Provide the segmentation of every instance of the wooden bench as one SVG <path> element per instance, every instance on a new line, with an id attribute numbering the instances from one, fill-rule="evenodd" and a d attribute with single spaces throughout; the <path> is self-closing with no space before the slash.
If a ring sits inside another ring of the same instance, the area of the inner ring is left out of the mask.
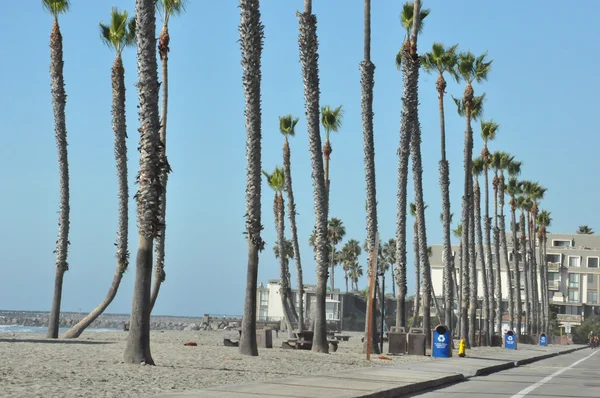
<path id="1" fill-rule="evenodd" d="M 351 336 L 347 335 L 337 335 L 333 336 L 337 341 L 348 341 Z"/>

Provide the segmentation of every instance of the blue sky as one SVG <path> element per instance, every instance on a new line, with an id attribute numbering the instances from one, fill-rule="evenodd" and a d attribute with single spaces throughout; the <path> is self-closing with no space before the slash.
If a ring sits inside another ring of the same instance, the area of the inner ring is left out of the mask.
<path id="1" fill-rule="evenodd" d="M 590 46 L 600 32 L 595 19 L 600 7 L 596 1 L 579 2 L 575 18 L 541 0 L 509 3 L 466 0 L 460 2 L 425 1 L 424 6 L 432 9 L 418 43 L 422 53 L 436 40 L 479 54 L 487 49 L 494 62 L 488 82 L 475 86 L 476 95 L 486 91 L 485 117 L 501 124 L 498 136 L 489 148 L 506 150 L 524 162 L 522 178 L 537 180 L 550 189 L 542 206 L 553 212 L 552 232 L 573 232 L 580 223 L 600 228 L 600 217 L 595 210 L 599 192 L 594 162 L 599 140 L 597 132 L 600 83 L 591 74 L 600 57 Z M 243 234 L 245 206 L 245 134 L 238 31 L 239 13 L 236 0 L 205 2 L 191 0 L 186 15 L 171 20 L 171 33 L 168 153 L 173 172 L 169 180 L 166 279 L 156 305 L 155 314 L 200 315 L 204 313 L 242 313 L 247 251 Z M 0 202 L 0 267 L 0 309 L 50 310 L 53 286 L 58 203 L 58 172 L 49 81 L 49 38 L 52 20 L 37 0 L 10 2 L 3 6 L 7 17 L 0 26 L 1 37 L 13 37 L 4 43 L 5 60 L 0 67 L 2 80 L 3 144 L 0 149 L 4 172 Z M 114 274 L 117 213 L 117 193 L 110 111 L 111 98 L 110 71 L 115 55 L 99 40 L 98 23 L 109 19 L 111 5 L 134 12 L 134 0 L 73 1 L 70 13 L 60 17 L 64 46 L 71 195 L 70 269 L 64 279 L 63 310 L 90 310 L 103 299 Z M 364 241 L 366 222 L 359 74 L 363 42 L 363 3 L 358 0 L 314 0 L 320 47 L 321 104 L 344 105 L 345 119 L 341 131 L 332 138 L 330 215 L 343 219 L 348 237 Z M 290 113 L 301 118 L 292 142 L 292 168 L 306 283 L 315 283 L 314 261 L 307 241 L 314 222 L 310 168 L 298 50 L 296 13 L 303 1 L 262 0 L 262 14 L 265 27 L 262 94 L 263 116 L 263 168 L 270 170 L 282 161 L 283 138 L 278 131 L 278 116 Z M 404 35 L 399 23 L 400 1 L 372 1 L 372 60 L 376 64 L 374 102 L 379 227 L 382 240 L 396 235 L 397 154 L 400 120 L 401 75 L 393 62 Z M 424 194 L 429 207 L 427 213 L 428 243 L 441 243 L 440 194 L 438 181 L 439 125 L 435 76 L 421 75 L 420 85 Z M 453 213 L 460 214 L 464 121 L 457 116 L 450 95 L 461 96 L 464 86 L 448 82 L 446 106 L 447 148 L 451 169 L 451 199 Z M 138 163 L 138 134 L 135 48 L 125 51 L 131 196 Z M 279 271 L 272 249 L 275 238 L 272 210 L 273 195 L 264 184 L 263 219 L 266 249 L 260 256 L 259 282 L 278 277 Z M 130 312 L 134 269 L 127 273 L 109 312 Z M 135 259 L 136 243 L 135 202 L 131 201 L 130 250 Z M 480 150 L 479 125 L 474 123 L 476 155 Z M 336 272 L 336 286 L 343 286 L 342 270 Z M 409 290 L 413 291 L 413 270 L 408 268 Z"/>

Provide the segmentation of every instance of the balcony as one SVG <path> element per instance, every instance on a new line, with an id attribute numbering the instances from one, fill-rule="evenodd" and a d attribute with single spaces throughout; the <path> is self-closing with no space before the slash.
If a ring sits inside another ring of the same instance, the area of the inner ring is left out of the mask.
<path id="1" fill-rule="evenodd" d="M 561 263 L 559 262 L 548 262 L 548 272 L 559 272 L 561 268 Z"/>
<path id="2" fill-rule="evenodd" d="M 581 323 L 582 318 L 581 315 L 563 314 L 557 314 L 557 320 L 560 322 Z"/>
<path id="3" fill-rule="evenodd" d="M 548 282 L 548 289 L 550 290 L 554 290 L 556 291 L 560 289 L 560 281 L 558 280 L 551 280 L 549 281 Z"/>

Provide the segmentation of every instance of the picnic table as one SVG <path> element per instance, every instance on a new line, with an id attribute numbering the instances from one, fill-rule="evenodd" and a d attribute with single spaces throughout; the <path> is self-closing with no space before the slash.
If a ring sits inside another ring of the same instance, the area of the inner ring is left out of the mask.
<path id="1" fill-rule="evenodd" d="M 287 349 L 296 349 L 311 350 L 313 344 L 314 332 L 310 331 L 304 331 L 300 332 L 294 332 L 296 338 L 289 339 L 282 343 L 282 348 Z M 331 350 L 333 352 L 337 351 L 338 345 L 338 340 L 328 338 L 328 342 Z"/>

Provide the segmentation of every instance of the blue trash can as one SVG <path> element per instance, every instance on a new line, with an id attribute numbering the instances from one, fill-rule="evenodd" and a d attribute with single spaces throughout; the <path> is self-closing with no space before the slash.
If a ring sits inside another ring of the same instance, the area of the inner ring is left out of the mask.
<path id="1" fill-rule="evenodd" d="M 505 348 L 515 350 L 517 350 L 517 336 L 510 330 L 508 330 L 505 334 Z"/>
<path id="2" fill-rule="evenodd" d="M 539 345 L 542 346 L 547 346 L 548 344 L 547 337 L 545 333 L 541 333 L 539 339 Z"/>
<path id="3" fill-rule="evenodd" d="M 448 329 L 445 325 L 437 325 L 433 332 L 432 347 L 432 357 L 437 358 L 448 358 L 452 356 L 451 347 L 451 338 L 450 333 Z"/>

